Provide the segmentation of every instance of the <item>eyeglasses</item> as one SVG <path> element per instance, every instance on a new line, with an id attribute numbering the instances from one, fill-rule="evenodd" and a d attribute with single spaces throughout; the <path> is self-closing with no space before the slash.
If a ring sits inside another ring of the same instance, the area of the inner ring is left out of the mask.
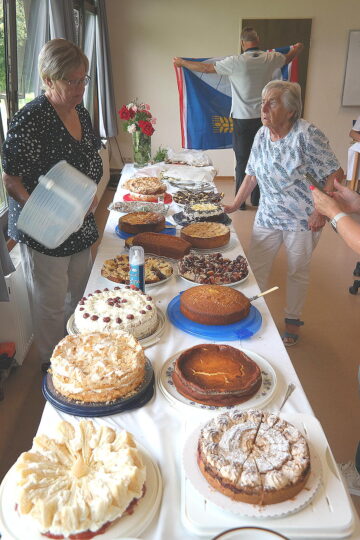
<path id="1" fill-rule="evenodd" d="M 65 79 L 67 78 L 61 79 L 64 81 L 70 86 L 79 86 L 81 85 L 86 86 L 89 82 L 91 79 L 92 78 L 88 75 L 87 74 L 84 78 L 71 80 Z"/>

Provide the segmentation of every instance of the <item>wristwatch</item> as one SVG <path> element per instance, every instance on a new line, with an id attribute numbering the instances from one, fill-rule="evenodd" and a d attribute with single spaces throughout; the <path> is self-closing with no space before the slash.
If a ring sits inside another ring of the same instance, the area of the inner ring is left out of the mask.
<path id="1" fill-rule="evenodd" d="M 343 212 L 340 212 L 334 216 L 330 221 L 330 223 L 334 230 L 337 232 L 337 222 L 343 217 L 347 216 L 349 215 Z"/>

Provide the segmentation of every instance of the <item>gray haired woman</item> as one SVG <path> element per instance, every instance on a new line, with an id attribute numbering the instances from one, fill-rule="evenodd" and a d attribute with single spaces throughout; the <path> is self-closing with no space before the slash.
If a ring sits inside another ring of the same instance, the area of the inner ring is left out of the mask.
<path id="1" fill-rule="evenodd" d="M 87 74 L 89 62 L 78 46 L 64 39 L 54 39 L 45 44 L 39 55 L 39 71 L 46 92 L 35 98 L 16 113 L 11 121 L 2 153 L 3 175 L 4 183 L 9 195 L 9 236 L 20 243 L 21 255 L 26 277 L 31 306 L 35 340 L 41 362 L 46 369 L 54 347 L 65 334 L 65 323 L 83 294 L 91 268 L 91 247 L 98 238 L 97 226 L 92 212 L 97 204 L 95 198 L 80 229 L 55 249 L 48 249 L 17 228 L 17 221 L 21 210 L 38 183 L 39 176 L 47 173 L 51 167 L 61 160 L 65 160 L 98 184 L 102 175 L 102 161 L 98 151 L 102 142 L 93 132 L 89 114 L 82 104 L 84 90 L 90 78 Z"/>
<path id="2" fill-rule="evenodd" d="M 258 183 L 261 197 L 254 224 L 248 259 L 261 290 L 265 289 L 274 259 L 283 243 L 287 253 L 288 266 L 287 273 L 287 291 L 285 313 L 285 330 L 283 341 L 285 346 L 294 345 L 298 339 L 299 329 L 304 323 L 300 319 L 308 285 L 311 257 L 319 238 L 320 232 L 325 223 L 325 219 L 314 207 L 309 184 L 303 179 L 306 173 L 310 174 L 328 190 L 332 191 L 335 178 L 342 180 L 343 172 L 324 134 L 312 124 L 301 118 L 302 103 L 300 86 L 296 83 L 281 81 L 272 81 L 265 86 L 262 92 L 261 119 L 263 124 L 255 137 L 248 163 L 244 180 L 236 195 L 233 204 L 225 206 L 224 210 L 228 213 L 234 212 L 247 198 Z"/>

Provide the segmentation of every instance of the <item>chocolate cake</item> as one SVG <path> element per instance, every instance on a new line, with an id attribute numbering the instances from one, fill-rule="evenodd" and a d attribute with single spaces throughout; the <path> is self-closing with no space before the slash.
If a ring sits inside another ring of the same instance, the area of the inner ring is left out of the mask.
<path id="1" fill-rule="evenodd" d="M 186 350 L 177 358 L 172 376 L 174 384 L 179 393 L 191 400 L 211 406 L 229 406 L 238 404 L 248 400 L 257 392 L 262 383 L 261 370 L 253 360 L 240 350 L 228 345 L 206 344 L 201 344 Z"/>
<path id="2" fill-rule="evenodd" d="M 201 285 L 191 288 L 183 292 L 180 297 L 180 310 L 183 315 L 194 322 L 207 325 L 227 325 L 244 319 L 249 313 L 251 307 L 248 298 L 239 291 L 230 287 L 226 287 L 219 285 Z"/>

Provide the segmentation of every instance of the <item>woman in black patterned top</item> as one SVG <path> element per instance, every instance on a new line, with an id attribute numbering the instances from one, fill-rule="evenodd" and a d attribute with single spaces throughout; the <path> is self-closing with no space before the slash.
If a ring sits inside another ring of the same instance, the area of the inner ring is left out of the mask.
<path id="1" fill-rule="evenodd" d="M 12 119 L 3 148 L 2 162 L 4 171 L 3 180 L 9 195 L 9 236 L 20 243 L 21 254 L 27 282 L 33 317 L 35 339 L 42 362 L 48 362 L 54 347 L 64 335 L 66 321 L 83 294 L 91 268 L 90 246 L 99 238 L 93 213 L 97 203 L 95 198 L 80 229 L 55 249 L 50 250 L 16 228 L 17 221 L 22 208 L 38 183 L 39 176 L 47 173 L 50 168 L 61 160 L 65 160 L 98 184 L 102 175 L 102 162 L 98 152 L 101 140 L 93 133 L 90 117 L 82 102 L 85 87 L 88 82 L 88 59 L 76 45 L 63 39 L 53 39 L 45 45 L 39 54 L 39 70 L 46 92 L 24 106 Z"/>

